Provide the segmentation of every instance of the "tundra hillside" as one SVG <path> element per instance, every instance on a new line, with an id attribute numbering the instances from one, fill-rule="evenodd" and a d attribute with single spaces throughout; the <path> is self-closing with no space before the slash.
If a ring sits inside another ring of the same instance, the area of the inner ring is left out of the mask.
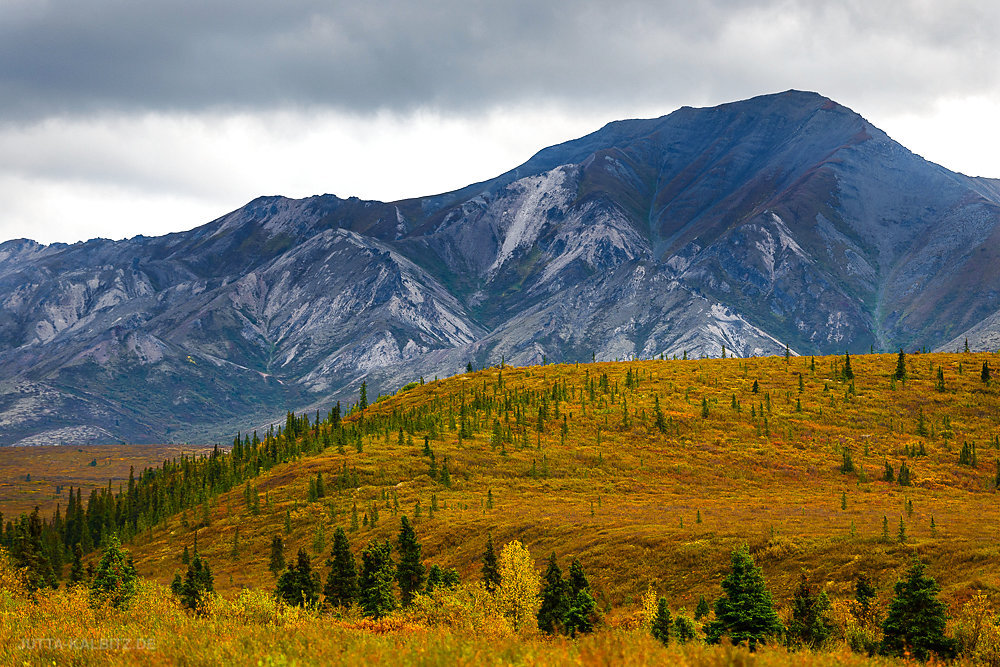
<path id="1" fill-rule="evenodd" d="M 281 537 L 290 562 L 302 548 L 322 577 L 336 528 L 344 528 L 355 556 L 374 540 L 396 540 L 402 516 L 412 521 L 425 565 L 456 570 L 463 584 L 478 581 L 488 535 L 498 547 L 519 540 L 540 569 L 551 553 L 564 568 L 575 558 L 586 568 L 605 638 L 546 647 L 545 662 L 575 661 L 590 645 L 647 640 L 614 635 L 645 624 L 650 595 L 665 597 L 672 610 L 693 613 L 701 598 L 716 600 L 733 551 L 745 542 L 763 573 L 784 620 L 802 573 L 833 600 L 834 617 L 844 620 L 860 574 L 874 582 L 878 606 L 884 609 L 914 555 L 925 562 L 954 618 L 959 620 L 971 601 L 996 604 L 998 570 L 996 489 L 1000 476 L 1000 402 L 993 376 L 1000 357 L 987 353 L 929 354 L 679 360 L 488 368 L 439 381 L 417 381 L 369 406 L 366 390 L 342 419 L 339 406 L 324 415 L 290 416 L 280 430 L 237 436 L 230 451 L 175 461 L 145 472 L 119 492 L 93 492 L 85 510 L 81 501 L 63 519 L 44 523 L 44 542 L 63 563 L 74 539 L 96 548 L 114 532 L 124 536 L 146 586 L 164 585 L 184 569 L 183 552 L 196 552 L 212 566 L 216 589 L 232 604 L 245 604 L 254 590 L 274 591 L 269 555 L 275 536 Z M 408 622 L 427 628 L 427 617 L 401 617 L 377 628 L 402 642 Z M 376 652 L 378 643 L 355 617 L 353 645 Z M 518 643 L 511 659 L 526 659 L 532 649 Z M 321 614 L 306 623 L 332 623 Z M 835 632 L 845 639 L 846 621 Z"/>

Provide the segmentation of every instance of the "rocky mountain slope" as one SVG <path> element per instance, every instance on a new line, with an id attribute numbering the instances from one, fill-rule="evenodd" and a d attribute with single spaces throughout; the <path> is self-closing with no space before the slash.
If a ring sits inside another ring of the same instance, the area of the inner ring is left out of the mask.
<path id="1" fill-rule="evenodd" d="M 781 352 L 818 353 L 946 346 L 972 332 L 972 340 L 992 341 L 1000 308 L 1000 181 L 965 177 L 915 156 L 851 110 L 813 93 L 791 91 L 707 109 L 684 108 L 658 119 L 614 122 L 586 137 L 546 149 L 515 170 L 455 192 L 389 204 L 322 195 L 298 201 L 268 196 L 194 230 L 162 237 L 44 246 L 23 239 L 0 244 L 0 443 L 201 441 L 282 418 L 286 409 L 327 409 L 331 401 L 355 395 L 365 379 L 372 397 L 416 378 L 450 375 L 472 364 L 549 362 L 668 355 L 761 355 Z"/>

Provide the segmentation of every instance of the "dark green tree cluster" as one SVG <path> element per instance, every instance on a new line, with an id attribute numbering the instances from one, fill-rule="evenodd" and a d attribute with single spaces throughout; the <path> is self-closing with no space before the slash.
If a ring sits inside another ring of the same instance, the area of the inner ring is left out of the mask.
<path id="1" fill-rule="evenodd" d="M 269 429 L 263 440 L 256 435 L 236 435 L 231 450 L 227 452 L 216 446 L 210 453 L 165 461 L 160 467 L 144 469 L 138 476 L 131 469 L 127 485 L 114 489 L 110 481 L 106 487 L 92 490 L 86 501 L 80 489 L 69 488 L 65 515 L 58 505 L 50 521 L 41 520 L 37 511 L 8 522 L 0 537 L 0 545 L 7 547 L 18 564 L 29 569 L 32 585 L 54 585 L 64 563 L 71 558 L 77 544 L 84 555 L 107 544 L 112 534 L 127 540 L 179 513 L 198 507 L 202 526 L 210 520 L 209 502 L 220 494 L 243 485 L 246 506 L 251 514 L 259 513 L 259 495 L 250 480 L 274 465 L 317 453 L 334 444 L 359 440 L 365 425 L 342 423 L 338 403 L 324 421 L 311 423 L 308 415 L 297 416 L 289 411 L 284 426 Z M 356 471 L 349 471 L 345 468 L 335 480 L 339 489 L 357 487 L 361 484 Z M 325 494 L 322 475 L 312 481 L 318 498 Z"/>
<path id="2" fill-rule="evenodd" d="M 182 606 L 198 614 L 204 613 L 206 604 L 214 590 L 214 578 L 206 560 L 196 551 L 183 580 L 177 573 L 171 587 L 173 592 L 179 599 Z"/>
<path id="3" fill-rule="evenodd" d="M 279 576 L 276 589 L 276 596 L 287 604 L 294 606 L 315 606 L 318 602 L 321 589 L 319 575 L 313 571 L 310 558 L 305 549 L 299 549 L 295 565 L 289 564 L 288 568 Z"/>
<path id="4" fill-rule="evenodd" d="M 790 645 L 803 645 L 813 649 L 820 648 L 831 635 L 833 628 L 829 615 L 831 604 L 825 592 L 815 593 L 803 572 L 792 602 L 792 617 L 787 629 L 787 635 Z"/>
<path id="5" fill-rule="evenodd" d="M 572 637 L 580 633 L 588 633 L 592 631 L 596 620 L 596 603 L 592 595 L 589 582 L 579 561 L 575 558 L 571 564 L 568 579 L 564 580 L 554 552 L 549 557 L 547 570 L 543 578 L 544 585 L 541 595 L 541 605 L 537 615 L 538 629 L 551 634 L 562 632 Z"/>

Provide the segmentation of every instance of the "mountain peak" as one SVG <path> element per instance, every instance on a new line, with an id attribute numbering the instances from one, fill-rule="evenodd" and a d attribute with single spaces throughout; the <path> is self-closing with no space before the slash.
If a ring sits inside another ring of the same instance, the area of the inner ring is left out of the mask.
<path id="1" fill-rule="evenodd" d="M 55 246 L 9 241 L 0 250 L 0 444 L 57 437 L 68 429 L 136 441 L 198 440 L 283 418 L 285 409 L 328 409 L 332 401 L 353 399 L 363 380 L 371 394 L 390 392 L 418 377 L 446 377 L 472 365 L 664 357 L 779 354 L 788 347 L 804 354 L 937 345 L 975 327 L 993 330 L 1000 307 L 1000 189 L 994 182 L 968 179 L 915 157 L 849 109 L 815 92 L 792 90 L 706 108 L 683 108 L 660 118 L 615 121 L 584 137 L 544 149 L 524 164 L 492 180 L 445 194 L 391 203 L 323 195 L 301 199 L 262 197 L 196 230 L 161 237 Z M 7 408 L 44 394 L 40 410 Z"/>

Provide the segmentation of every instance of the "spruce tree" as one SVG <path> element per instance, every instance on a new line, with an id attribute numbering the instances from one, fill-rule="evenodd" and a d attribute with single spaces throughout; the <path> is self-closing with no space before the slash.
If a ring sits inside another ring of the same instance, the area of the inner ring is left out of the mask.
<path id="1" fill-rule="evenodd" d="M 985 384 L 989 385 L 991 378 L 991 369 L 989 368 L 988 361 L 984 361 L 981 372 L 981 381 Z"/>
<path id="2" fill-rule="evenodd" d="M 182 553 L 181 560 L 182 565 L 190 565 L 190 556 L 187 544 L 185 545 Z"/>
<path id="3" fill-rule="evenodd" d="M 698 621 L 702 618 L 708 616 L 711 610 L 707 601 L 703 595 L 700 597 L 694 613 L 694 620 Z"/>
<path id="4" fill-rule="evenodd" d="M 696 634 L 696 627 L 693 621 L 687 616 L 678 613 L 674 620 L 673 629 L 678 642 L 685 643 L 695 638 Z"/>
<path id="5" fill-rule="evenodd" d="M 855 603 L 862 615 L 866 616 L 873 605 L 876 595 L 876 591 L 870 579 L 864 573 L 858 573 L 855 584 Z"/>
<path id="6" fill-rule="evenodd" d="M 393 590 L 393 582 L 396 570 L 391 554 L 392 546 L 387 540 L 381 543 L 373 539 L 362 553 L 362 567 L 359 579 L 359 587 L 358 598 L 362 609 L 366 615 L 375 618 L 382 618 L 396 608 L 396 600 Z"/>
<path id="7" fill-rule="evenodd" d="M 651 626 L 651 634 L 665 646 L 669 644 L 671 627 L 672 625 L 670 612 L 665 598 L 659 597 L 657 605 L 657 610 L 654 616 Z"/>
<path id="8" fill-rule="evenodd" d="M 136 593 L 137 574 L 131 556 L 128 551 L 121 548 L 117 535 L 112 534 L 108 539 L 90 586 L 89 595 L 91 605 L 107 604 L 114 607 L 123 608 L 127 606 Z"/>
<path id="9" fill-rule="evenodd" d="M 443 581 L 443 572 L 439 565 L 435 564 L 429 568 L 427 576 L 425 592 L 428 594 L 432 593 L 435 589 L 441 586 Z"/>
<path id="10" fill-rule="evenodd" d="M 43 523 L 37 506 L 28 517 L 22 516 L 17 525 L 12 528 L 13 536 L 9 531 L 7 538 L 10 544 L 11 557 L 18 568 L 23 568 L 28 589 L 34 591 L 46 587 L 56 588 L 56 577 L 49 559 L 42 544 Z"/>
<path id="11" fill-rule="evenodd" d="M 482 577 L 485 588 L 491 593 L 498 590 L 501 582 L 497 559 L 492 540 L 492 535 L 489 533 L 483 557 L 482 572 Z"/>
<path id="12" fill-rule="evenodd" d="M 661 408 L 658 394 L 654 394 L 654 417 L 655 419 L 654 423 L 657 429 L 661 433 L 665 433 L 667 427 L 665 419 Z"/>
<path id="13" fill-rule="evenodd" d="M 327 605 L 342 607 L 349 607 L 358 597 L 358 584 L 355 559 L 351 552 L 346 534 L 342 527 L 338 527 L 335 531 L 330 559 L 326 562 L 331 568 L 323 591 Z"/>
<path id="14" fill-rule="evenodd" d="M 801 577 L 792 602 L 792 617 L 788 627 L 789 638 L 810 648 L 817 649 L 825 642 L 832 632 L 833 626 L 828 616 L 830 608 L 830 602 L 825 592 L 814 593 L 804 573 Z"/>
<path id="15" fill-rule="evenodd" d="M 189 566 L 183 581 L 179 588 L 179 596 L 182 606 L 199 614 L 203 612 L 205 604 L 209 598 L 210 594 L 214 592 L 214 579 L 208 563 L 196 552 Z"/>
<path id="16" fill-rule="evenodd" d="M 359 398 L 358 409 L 363 410 L 368 407 L 367 390 L 367 385 L 366 381 L 363 381 L 360 387 L 359 392 Z"/>
<path id="17" fill-rule="evenodd" d="M 733 551 L 731 558 L 732 570 L 722 583 L 724 594 L 715 603 L 715 620 L 706 627 L 707 640 L 711 643 L 718 643 L 722 636 L 727 636 L 734 645 L 747 643 L 751 651 L 782 631 L 783 627 L 774 609 L 772 598 L 764 579 L 761 569 L 754 564 L 747 545 L 745 544 Z"/>
<path id="18" fill-rule="evenodd" d="M 310 606 L 315 605 L 319 598 L 320 584 L 318 574 L 312 570 L 310 557 L 304 548 L 300 548 L 297 555 L 296 564 L 287 568 L 279 577 L 276 588 L 276 596 L 290 606 Z"/>
<path id="19" fill-rule="evenodd" d="M 579 633 L 588 633 L 593 631 L 594 623 L 594 613 L 596 606 L 589 583 L 582 566 L 578 559 L 574 559 L 571 564 L 567 584 L 567 610 L 564 617 L 564 629 L 570 636 L 574 637 Z"/>
<path id="20" fill-rule="evenodd" d="M 897 480 L 900 485 L 905 486 L 911 486 L 911 477 L 909 468 L 905 462 L 902 462 Z"/>
<path id="21" fill-rule="evenodd" d="M 906 379 L 907 375 L 905 355 L 901 347 L 898 354 L 896 367 L 893 378 L 901 381 Z"/>
<path id="22" fill-rule="evenodd" d="M 883 639 L 879 651 L 885 655 L 901 656 L 906 652 L 920 661 L 926 661 L 932 654 L 946 660 L 954 656 L 956 642 L 944 635 L 946 620 L 945 605 L 936 598 L 940 588 L 934 579 L 924 575 L 925 565 L 914 556 L 906 578 L 895 583 L 895 596 L 890 605 L 883 627 Z"/>
<path id="23" fill-rule="evenodd" d="M 269 569 L 273 576 L 278 576 L 285 567 L 284 546 L 283 540 L 280 535 L 275 534 L 272 539 L 269 562 Z"/>
<path id="24" fill-rule="evenodd" d="M 401 527 L 397 541 L 397 545 L 400 559 L 397 568 L 396 577 L 401 593 L 401 603 L 405 607 L 411 604 L 414 597 L 422 588 L 425 580 L 425 568 L 421 561 L 421 545 L 417 540 L 413 529 L 408 517 L 404 515 L 401 519 Z"/>
<path id="25" fill-rule="evenodd" d="M 849 352 L 845 352 L 845 364 L 843 370 L 843 377 L 845 381 L 852 381 L 854 378 L 854 374 L 851 365 L 851 360 Z"/>
<path id="26" fill-rule="evenodd" d="M 550 556 L 547 568 L 543 578 L 544 584 L 541 596 L 541 605 L 537 614 L 538 628 L 544 632 L 552 634 L 562 629 L 565 615 L 568 608 L 566 584 L 562 578 L 562 574 L 557 562 L 554 551 Z"/>
<path id="27" fill-rule="evenodd" d="M 69 578 L 69 584 L 78 584 L 84 582 L 85 574 L 82 562 L 82 548 L 79 543 L 73 544 L 71 567 Z"/>

